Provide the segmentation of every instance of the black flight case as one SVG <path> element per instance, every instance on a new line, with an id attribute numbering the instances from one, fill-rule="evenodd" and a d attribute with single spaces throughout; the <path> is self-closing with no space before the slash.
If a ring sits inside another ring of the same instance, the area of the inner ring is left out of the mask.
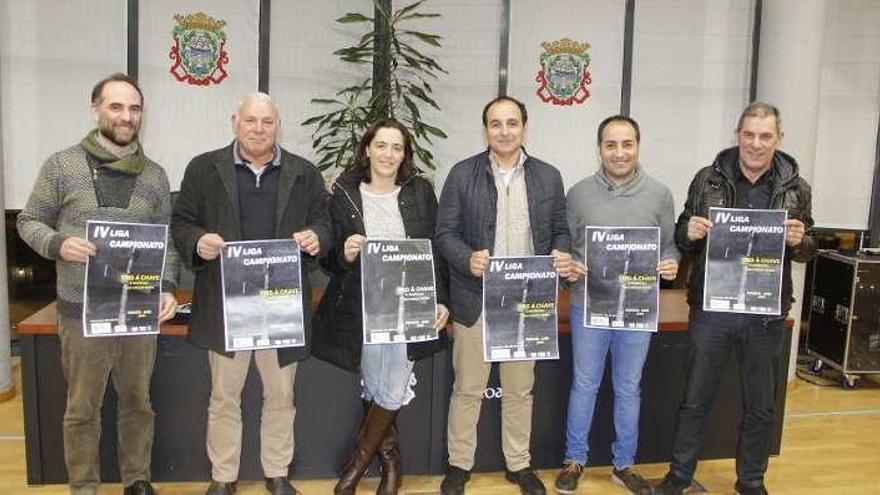
<path id="1" fill-rule="evenodd" d="M 880 373 L 880 256 L 862 254 L 846 255 L 830 250 L 822 250 L 816 258 L 813 274 L 811 306 L 807 339 L 807 353 L 815 358 L 811 371 L 819 372 L 825 364 L 842 372 L 844 386 L 850 388 L 855 387 L 861 374 Z"/>

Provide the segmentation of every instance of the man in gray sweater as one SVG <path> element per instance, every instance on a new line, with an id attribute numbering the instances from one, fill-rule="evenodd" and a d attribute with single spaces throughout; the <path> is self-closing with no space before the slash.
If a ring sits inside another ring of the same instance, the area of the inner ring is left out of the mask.
<path id="1" fill-rule="evenodd" d="M 633 493 L 651 494 L 651 486 L 632 469 L 638 444 L 641 374 L 650 344 L 652 332 L 593 328 L 584 325 L 585 257 L 585 226 L 627 227 L 660 227 L 660 261 L 657 270 L 662 279 L 673 280 L 677 274 L 679 254 L 674 245 L 674 211 L 672 194 L 667 187 L 647 175 L 638 162 L 640 134 L 638 123 L 629 117 L 615 115 L 605 119 L 599 126 L 597 135 L 601 167 L 595 174 L 582 180 L 570 189 L 567 196 L 566 213 L 572 241 L 574 269 L 569 281 L 573 283 L 570 319 L 574 369 L 568 409 L 564 466 L 555 483 L 556 491 L 565 494 L 574 493 L 587 461 L 589 432 L 593 416 L 597 393 L 602 381 L 607 353 L 611 350 L 614 393 L 614 420 L 616 437 L 612 446 L 613 462 L 612 480 L 624 486 Z"/>
<path id="2" fill-rule="evenodd" d="M 84 338 L 82 323 L 85 264 L 89 256 L 97 254 L 95 245 L 86 240 L 86 221 L 97 220 L 133 223 L 168 223 L 171 215 L 169 183 L 164 170 L 145 155 L 137 139 L 143 108 L 143 96 L 135 81 L 126 75 L 117 73 L 99 81 L 92 91 L 91 108 L 97 129 L 90 131 L 80 143 L 52 155 L 42 167 L 26 204 L 17 219 L 18 231 L 23 240 L 41 256 L 56 260 L 58 331 L 61 344 L 61 362 L 68 389 L 63 425 L 64 453 L 71 494 L 96 495 L 100 479 L 98 450 L 101 422 L 101 408 L 108 379 L 111 374 L 118 398 L 118 456 L 125 495 L 150 495 L 155 493 L 149 482 L 154 423 L 154 413 L 150 404 L 149 389 L 156 353 L 156 335 L 139 335 Z M 166 253 L 159 320 L 164 321 L 175 315 L 176 305 L 174 294 L 179 261 L 175 250 L 169 243 Z"/>

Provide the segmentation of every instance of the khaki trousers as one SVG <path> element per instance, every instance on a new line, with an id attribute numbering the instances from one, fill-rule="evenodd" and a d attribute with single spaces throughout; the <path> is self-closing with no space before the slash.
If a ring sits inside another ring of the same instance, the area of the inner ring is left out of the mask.
<path id="1" fill-rule="evenodd" d="M 241 408 L 241 396 L 251 359 L 253 354 L 261 378 L 263 389 L 263 399 L 260 428 L 260 453 L 262 469 L 266 477 L 287 477 L 294 450 L 294 384 L 296 363 L 279 368 L 276 349 L 235 352 L 233 359 L 212 351 L 208 352 L 212 383 L 211 396 L 208 411 L 207 452 L 212 465 L 212 479 L 221 482 L 232 482 L 238 479 L 240 460 L 242 431 Z"/>
<path id="2" fill-rule="evenodd" d="M 62 370 L 68 385 L 66 407 L 63 420 L 63 437 L 65 462 L 71 494 L 95 494 L 100 481 L 99 452 L 101 429 L 101 411 L 107 383 L 110 376 L 118 398 L 117 434 L 118 440 L 117 452 L 121 477 L 124 487 L 138 480 L 150 480 L 150 468 L 154 426 L 154 416 L 149 397 L 150 383 L 156 356 L 156 335 L 88 338 L 83 336 L 82 320 L 59 315 L 58 320 Z"/>
<path id="3" fill-rule="evenodd" d="M 492 365 L 483 361 L 482 317 L 471 327 L 454 322 L 453 366 L 455 377 L 450 403 L 447 435 L 449 464 L 469 471 L 473 466 L 476 447 L 477 427 L 481 406 Z M 514 471 L 530 466 L 529 452 L 533 402 L 532 389 L 534 382 L 534 361 L 499 363 L 502 393 L 502 446 L 507 469 Z"/>

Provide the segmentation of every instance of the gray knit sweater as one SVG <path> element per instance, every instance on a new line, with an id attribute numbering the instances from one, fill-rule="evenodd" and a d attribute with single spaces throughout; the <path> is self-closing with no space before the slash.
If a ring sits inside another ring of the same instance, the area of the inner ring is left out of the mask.
<path id="1" fill-rule="evenodd" d="M 99 206 L 97 200 L 86 152 L 79 144 L 52 155 L 43 165 L 26 204 L 17 219 L 17 228 L 22 239 L 41 256 L 56 260 L 58 309 L 64 315 L 77 318 L 82 314 L 83 289 L 85 264 L 62 261 L 59 257 L 60 246 L 65 239 L 72 236 L 86 238 L 86 221 L 99 220 L 122 222 L 168 224 L 171 212 L 169 183 L 165 171 L 156 163 L 148 159 L 145 167 L 136 180 L 127 208 Z M 179 267 L 178 258 L 173 242 L 168 242 L 162 292 L 175 292 Z"/>
<path id="2" fill-rule="evenodd" d="M 577 183 L 569 190 L 566 200 L 566 213 L 572 241 L 573 258 L 578 261 L 583 261 L 585 257 L 585 226 L 632 227 L 660 227 L 661 243 L 660 260 L 681 258 L 674 244 L 674 228 L 675 224 L 673 195 L 666 186 L 644 173 L 640 165 L 633 179 L 627 184 L 616 186 L 607 179 L 601 170 Z M 583 307 L 585 281 L 581 280 L 572 287 L 571 304 L 579 307 Z"/>

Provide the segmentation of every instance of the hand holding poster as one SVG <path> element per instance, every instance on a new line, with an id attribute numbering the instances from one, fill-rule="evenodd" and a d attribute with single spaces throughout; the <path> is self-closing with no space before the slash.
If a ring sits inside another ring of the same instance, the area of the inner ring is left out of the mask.
<path id="1" fill-rule="evenodd" d="M 597 328 L 650 331 L 658 331 L 659 277 L 657 271 L 659 259 L 660 229 L 656 227 L 600 227 L 586 226 L 587 283 L 584 305 L 584 325 Z"/>
<path id="2" fill-rule="evenodd" d="M 167 242 L 167 225 L 87 221 L 87 239 L 96 246 L 96 255 L 89 257 L 86 266 L 83 309 L 83 329 L 85 337 L 155 334 L 159 333 L 158 317 L 161 304 L 161 285 Z"/>
<path id="3" fill-rule="evenodd" d="M 299 246 L 291 239 L 249 241 L 227 242 L 221 252 L 221 263 L 226 351 L 232 351 L 305 346 L 303 306 Z"/>
<path id="4" fill-rule="evenodd" d="M 493 257 L 489 259 L 489 269 L 483 277 L 483 332 L 484 358 L 485 362 L 548 359 L 558 359 L 557 313 L 558 279 L 551 256 L 526 256 L 522 257 Z"/>
<path id="5" fill-rule="evenodd" d="M 784 210 L 734 209 L 712 207 L 708 213 L 713 224 L 707 239 L 703 310 L 710 311 L 774 315 L 781 315 L 782 262 L 785 246 L 785 221 L 788 214 Z"/>
<path id="6" fill-rule="evenodd" d="M 361 273 L 364 344 L 417 342 L 437 339 L 438 333 L 434 327 L 436 316 L 436 298 L 434 264 L 430 241 L 426 239 L 406 239 L 400 240 L 378 239 L 367 239 L 361 252 Z"/>

